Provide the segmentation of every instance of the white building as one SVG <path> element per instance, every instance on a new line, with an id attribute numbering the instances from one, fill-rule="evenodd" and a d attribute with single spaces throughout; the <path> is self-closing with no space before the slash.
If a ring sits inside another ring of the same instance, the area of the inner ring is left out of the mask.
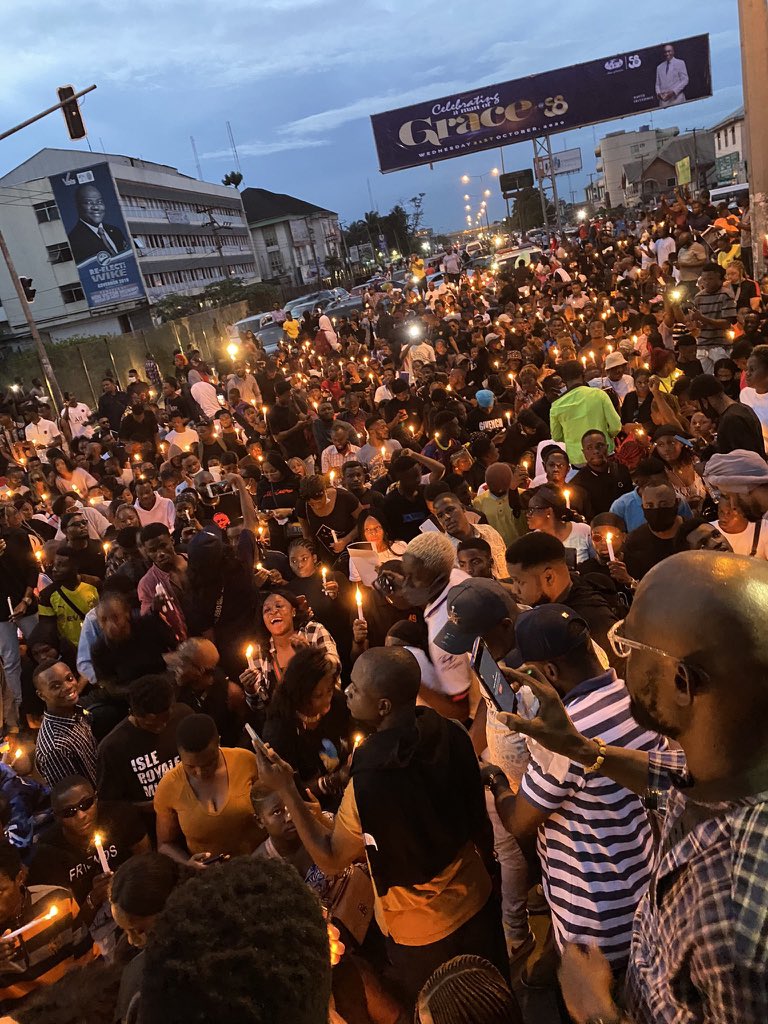
<path id="1" fill-rule="evenodd" d="M 259 280 L 241 198 L 236 189 L 193 179 L 172 167 L 131 157 L 74 150 L 44 149 L 0 179 L 0 223 L 18 274 L 32 279 L 37 293 L 32 310 L 39 329 L 55 340 L 77 335 L 117 334 L 152 326 L 151 304 L 171 293 L 196 293 L 214 281 L 237 277 L 247 281 Z M 49 177 L 105 163 L 109 165 L 125 223 L 126 235 L 137 258 L 146 297 L 89 310 Z M 0 336 L 23 339 L 29 332 L 5 264 L 0 259 Z"/>
<path id="2" fill-rule="evenodd" d="M 241 194 L 261 278 L 296 285 L 318 285 L 340 266 L 341 238 L 338 214 L 289 195 L 275 193 L 259 188 L 245 188 Z"/>
<path id="3" fill-rule="evenodd" d="M 724 185 L 748 181 L 746 158 L 745 113 L 743 106 L 711 128 L 715 142 L 715 172 L 717 185 Z"/>
<path id="4" fill-rule="evenodd" d="M 597 168 L 598 178 L 587 188 L 587 201 L 608 207 L 615 207 L 625 202 L 622 180 L 624 166 L 635 161 L 651 160 L 673 138 L 679 134 L 679 128 L 663 129 L 652 129 L 648 124 L 635 131 L 618 130 L 603 137 L 595 149 L 595 155 L 598 159 Z"/>

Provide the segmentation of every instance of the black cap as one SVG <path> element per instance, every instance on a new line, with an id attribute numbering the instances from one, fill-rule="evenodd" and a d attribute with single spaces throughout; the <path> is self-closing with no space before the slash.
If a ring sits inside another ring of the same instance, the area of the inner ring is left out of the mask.
<path id="1" fill-rule="evenodd" d="M 515 636 L 519 653 L 523 662 L 532 661 L 545 661 L 565 656 L 582 646 L 589 640 L 589 629 L 585 620 L 568 607 L 558 604 L 546 604 L 524 612 L 518 618 L 515 624 Z"/>

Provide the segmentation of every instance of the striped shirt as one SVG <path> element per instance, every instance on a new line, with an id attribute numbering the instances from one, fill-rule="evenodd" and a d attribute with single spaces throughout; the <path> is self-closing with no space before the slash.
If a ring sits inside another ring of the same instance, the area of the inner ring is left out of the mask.
<path id="1" fill-rule="evenodd" d="M 85 710 L 77 708 L 73 717 L 55 716 L 46 711 L 38 734 L 35 752 L 37 769 L 50 786 L 70 775 L 77 774 L 83 776 L 96 787 L 97 747 Z"/>
<path id="2" fill-rule="evenodd" d="M 659 850 L 647 894 L 643 897 L 635 921 L 630 962 L 626 982 L 626 1003 L 635 1024 L 678 1024 L 703 1021 L 714 1024 L 743 1024 L 768 1021 L 768 793 L 758 777 L 729 778 L 726 783 L 692 784 L 682 750 L 650 755 L 648 796 L 665 809 Z"/>
<path id="3" fill-rule="evenodd" d="M 596 943 L 612 964 L 618 967 L 628 959 L 634 914 L 649 882 L 653 848 L 651 828 L 641 798 L 599 773 L 587 773 L 582 766 L 572 763 L 562 782 L 545 773 L 532 757 L 521 784 L 521 792 L 534 807 L 550 814 L 537 836 L 545 892 L 551 908 L 555 939 L 560 950 L 567 942 Z M 607 744 L 647 751 L 665 748 L 664 739 L 639 727 L 630 714 L 630 699 L 624 684 L 611 668 L 595 678 L 583 681 L 563 699 L 576 730 L 589 737 L 601 737 Z"/>
<path id="4" fill-rule="evenodd" d="M 22 912 L 16 920 L 5 922 L 5 927 L 14 930 L 49 912 L 54 903 L 59 913 L 53 918 L 40 923 L 15 940 L 16 945 L 13 957 L 4 964 L 0 977 L 0 1012 L 9 1011 L 15 1003 L 36 989 L 59 980 L 73 966 L 85 964 L 95 956 L 94 949 L 87 928 L 77 921 L 79 908 L 69 889 L 53 886 L 31 886 L 26 889 Z"/>
<path id="5" fill-rule="evenodd" d="M 703 316 L 713 319 L 735 322 L 737 314 L 735 301 L 728 291 L 722 290 L 713 294 L 701 292 L 694 297 L 694 304 L 696 308 Z M 705 348 L 711 346 L 721 347 L 730 343 L 726 341 L 726 333 L 723 329 L 702 325 L 697 340 L 697 348 Z"/>

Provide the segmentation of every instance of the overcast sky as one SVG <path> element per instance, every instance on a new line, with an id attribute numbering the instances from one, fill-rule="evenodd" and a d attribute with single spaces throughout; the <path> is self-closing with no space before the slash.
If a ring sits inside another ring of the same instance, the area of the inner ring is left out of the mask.
<path id="1" fill-rule="evenodd" d="M 542 6 L 514 0 L 185 0 L 133 0 L 129 3 L 61 0 L 4 0 L 0 55 L 0 124 L 4 128 L 55 102 L 56 86 L 98 84 L 98 90 L 84 101 L 83 110 L 92 149 L 145 157 L 197 175 L 189 137 L 195 137 L 205 180 L 216 181 L 234 167 L 224 122 L 231 121 L 246 185 L 290 193 L 338 212 L 348 222 L 370 209 L 368 182 L 378 210 L 425 191 L 425 223 L 439 230 L 457 229 L 464 222 L 462 173 L 482 174 L 498 163 L 498 150 L 381 176 L 368 115 L 392 108 L 684 36 L 711 33 L 714 97 L 652 115 L 654 127 L 706 128 L 742 103 L 736 0 L 647 0 L 622 6 L 611 0 L 574 0 Z M 0 172 L 4 173 L 43 147 L 87 147 L 69 140 L 58 112 L 0 143 Z M 559 179 L 565 199 L 572 188 L 578 203 L 595 164 L 594 145 L 604 132 L 650 122 L 646 115 L 553 137 L 553 148 L 583 147 L 584 173 Z M 506 170 L 531 166 L 533 149 L 529 141 L 504 148 Z M 492 183 L 491 218 L 502 215 L 504 205 Z"/>

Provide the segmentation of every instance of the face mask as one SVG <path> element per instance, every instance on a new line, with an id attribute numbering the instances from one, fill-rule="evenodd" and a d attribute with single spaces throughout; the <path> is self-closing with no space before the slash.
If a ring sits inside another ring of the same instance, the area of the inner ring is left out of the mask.
<path id="1" fill-rule="evenodd" d="M 676 506 L 653 509 L 644 509 L 646 520 L 651 530 L 655 532 L 663 532 L 670 529 L 674 525 L 678 511 L 677 503 Z"/>

